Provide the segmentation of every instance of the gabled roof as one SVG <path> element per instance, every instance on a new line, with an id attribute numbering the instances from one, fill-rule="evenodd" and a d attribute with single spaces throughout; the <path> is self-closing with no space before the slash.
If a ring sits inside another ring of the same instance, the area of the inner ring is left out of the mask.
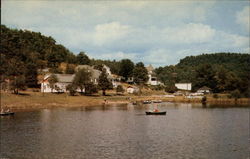
<path id="1" fill-rule="evenodd" d="M 204 86 L 198 89 L 199 90 L 210 90 L 212 89 L 206 86 Z"/>
<path id="2" fill-rule="evenodd" d="M 76 71 L 78 71 L 80 69 L 85 69 L 90 72 L 91 72 L 92 76 L 92 78 L 97 79 L 98 79 L 101 73 L 101 71 L 95 69 L 91 66 L 87 65 L 79 65 L 76 67 Z"/>
<path id="3" fill-rule="evenodd" d="M 71 83 L 73 80 L 75 75 L 73 74 L 55 74 L 56 78 L 57 76 L 58 82 L 65 83 Z M 46 75 L 44 79 L 45 79 L 45 80 L 49 78 L 52 74 L 47 74 L 49 75 Z"/>

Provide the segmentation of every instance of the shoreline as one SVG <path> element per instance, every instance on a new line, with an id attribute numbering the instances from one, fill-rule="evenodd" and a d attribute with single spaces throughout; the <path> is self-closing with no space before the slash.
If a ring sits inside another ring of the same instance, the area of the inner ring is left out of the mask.
<path id="1" fill-rule="evenodd" d="M 177 96 L 173 98 L 168 98 L 163 95 L 148 95 L 144 96 L 126 95 L 116 95 L 102 96 L 98 95 L 90 96 L 69 96 L 66 94 L 53 94 L 49 93 L 43 94 L 39 92 L 26 92 L 21 95 L 16 95 L 9 93 L 1 92 L 1 108 L 5 107 L 10 109 L 10 110 L 18 112 L 34 110 L 61 108 L 85 107 L 92 106 L 99 106 L 104 104 L 104 100 L 107 100 L 106 106 L 117 104 L 127 104 L 135 102 L 140 103 L 145 100 L 161 100 L 162 102 L 181 103 L 194 103 L 201 104 L 201 99 L 188 99 L 181 96 Z M 206 104 L 211 105 L 217 105 L 234 106 L 239 107 L 246 106 L 250 106 L 250 98 L 242 98 L 237 100 L 237 103 L 235 103 L 235 99 L 223 98 L 218 98 L 216 99 L 211 97 L 207 97 L 207 100 Z"/>

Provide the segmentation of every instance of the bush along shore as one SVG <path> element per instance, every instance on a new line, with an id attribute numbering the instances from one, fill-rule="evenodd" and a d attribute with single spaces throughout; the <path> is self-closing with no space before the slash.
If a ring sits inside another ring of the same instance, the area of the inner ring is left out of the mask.
<path id="1" fill-rule="evenodd" d="M 14 111 L 27 111 L 32 110 L 49 108 L 68 107 L 77 107 L 92 106 L 96 106 L 105 104 L 106 105 L 127 103 L 135 103 L 139 104 L 146 100 L 160 100 L 163 102 L 168 102 L 191 103 L 197 103 L 216 104 L 225 105 L 246 106 L 250 106 L 250 98 L 228 98 L 225 94 L 219 97 L 215 97 L 211 95 L 207 95 L 205 101 L 201 98 L 196 98 L 190 99 L 183 96 L 179 96 L 169 97 L 165 95 L 161 94 L 153 95 L 154 94 L 148 95 L 150 94 L 142 95 L 134 95 L 126 94 L 118 95 L 113 92 L 108 92 L 108 96 L 102 96 L 102 91 L 97 94 L 89 96 L 75 95 L 77 96 L 70 96 L 65 93 L 60 94 L 52 93 L 30 92 L 23 92 L 18 95 L 10 93 L 1 92 L 1 108 L 8 108 Z"/>

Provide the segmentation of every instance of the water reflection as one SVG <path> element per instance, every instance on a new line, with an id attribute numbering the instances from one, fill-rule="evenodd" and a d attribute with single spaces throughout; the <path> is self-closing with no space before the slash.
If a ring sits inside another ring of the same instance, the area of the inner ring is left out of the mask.
<path id="1" fill-rule="evenodd" d="M 199 104 L 183 103 L 161 103 L 159 104 L 133 105 L 132 104 L 112 105 L 86 107 L 53 109 L 46 109 L 39 111 L 18 113 L 12 118 L 1 118 L 1 153 L 0 157 L 19 158 L 147 158 L 214 158 L 248 158 L 248 150 L 249 108 L 228 108 L 224 109 L 214 105 L 205 107 Z M 146 116 L 145 111 L 154 109 L 154 107 L 167 112 L 167 116 Z"/>

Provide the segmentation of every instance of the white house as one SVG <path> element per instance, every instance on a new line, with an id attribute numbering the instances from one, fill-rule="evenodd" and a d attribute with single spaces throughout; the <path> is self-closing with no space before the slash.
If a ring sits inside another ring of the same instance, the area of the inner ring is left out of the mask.
<path id="1" fill-rule="evenodd" d="M 73 80 L 75 75 L 69 74 L 55 74 L 56 78 L 57 76 L 58 82 L 54 85 L 59 89 L 53 89 L 53 92 L 66 92 L 66 89 L 67 85 L 71 84 Z M 52 89 L 51 88 L 48 80 L 49 78 L 52 74 L 46 74 L 42 82 L 41 83 L 41 92 L 52 92 Z"/>
<path id="2" fill-rule="evenodd" d="M 153 66 L 151 64 L 147 67 L 146 68 L 148 72 L 148 74 L 149 80 L 148 78 L 147 84 L 156 86 L 157 85 L 163 84 L 159 81 L 158 82 L 156 75 L 155 75 Z"/>
<path id="3" fill-rule="evenodd" d="M 176 88 L 180 90 L 191 91 L 192 89 L 192 84 L 190 83 L 175 83 L 175 86 L 178 87 Z"/>

